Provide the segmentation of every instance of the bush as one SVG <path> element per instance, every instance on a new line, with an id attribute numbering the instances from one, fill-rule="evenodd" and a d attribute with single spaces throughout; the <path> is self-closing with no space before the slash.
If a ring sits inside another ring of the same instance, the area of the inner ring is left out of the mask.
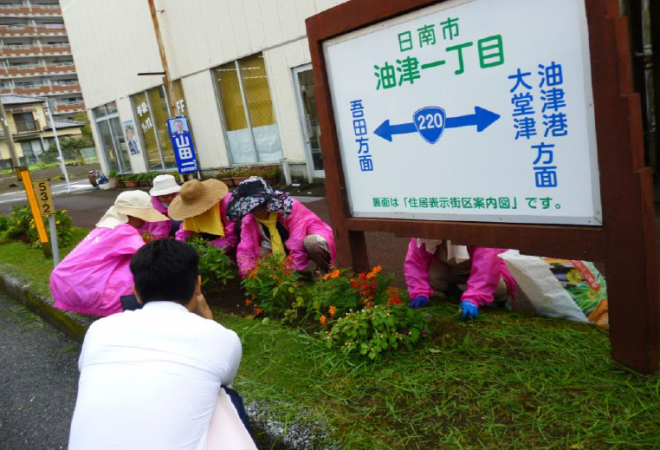
<path id="1" fill-rule="evenodd" d="M 69 136 L 63 136 L 59 138 L 63 156 L 65 161 L 85 160 L 84 159 L 81 154 L 80 150 L 85 148 L 94 147 L 94 142 L 93 141 L 84 136 L 77 136 L 73 137 Z M 42 162 L 48 163 L 57 161 L 58 153 L 56 142 L 52 141 L 48 149 L 45 151 L 41 157 Z"/>
<path id="2" fill-rule="evenodd" d="M 428 333 L 426 321 L 426 315 L 417 310 L 410 309 L 406 305 L 384 306 L 377 305 L 372 308 L 366 308 L 361 311 L 352 312 L 337 321 L 325 338 L 328 347 L 339 347 L 343 353 L 365 356 L 373 360 L 383 353 L 403 347 L 411 351 Z"/>
<path id="3" fill-rule="evenodd" d="M 189 239 L 189 243 L 193 246 L 200 256 L 199 267 L 200 276 L 202 277 L 202 285 L 210 291 L 218 291 L 227 285 L 230 280 L 236 278 L 238 272 L 235 264 L 224 250 L 218 248 L 211 243 L 194 235 Z"/>
<path id="4" fill-rule="evenodd" d="M 5 239 L 25 242 L 35 247 L 41 246 L 32 213 L 28 205 L 14 207 L 12 213 L 6 216 L 0 216 L 0 232 L 4 232 Z M 65 247 L 71 245 L 73 234 L 72 218 L 66 214 L 66 210 L 57 210 L 55 216 L 59 247 Z M 43 216 L 44 226 L 49 230 L 48 218 Z"/>
<path id="5" fill-rule="evenodd" d="M 247 304 L 252 306 L 257 315 L 262 311 L 269 315 L 282 315 L 296 304 L 301 292 L 302 284 L 299 274 L 293 269 L 289 260 L 283 257 L 272 254 L 258 260 L 255 268 L 249 272 L 242 284 L 249 297 Z"/>

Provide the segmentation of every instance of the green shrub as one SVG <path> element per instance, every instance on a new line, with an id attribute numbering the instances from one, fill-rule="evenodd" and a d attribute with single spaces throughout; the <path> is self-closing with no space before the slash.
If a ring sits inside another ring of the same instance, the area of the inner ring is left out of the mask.
<path id="1" fill-rule="evenodd" d="M 188 242 L 193 246 L 200 256 L 199 267 L 200 276 L 202 277 L 202 285 L 210 291 L 216 291 L 221 289 L 228 284 L 228 282 L 236 277 L 238 272 L 235 264 L 222 248 L 221 250 L 211 243 L 197 236 L 193 235 Z"/>
<path id="2" fill-rule="evenodd" d="M 32 213 L 28 205 L 14 207 L 11 215 L 0 216 L 0 232 L 4 232 L 4 238 L 9 240 L 26 242 L 35 247 L 40 247 L 40 242 L 36 226 Z M 55 216 L 58 239 L 58 247 L 64 247 L 68 246 L 72 243 L 73 231 L 72 218 L 66 214 L 66 210 L 57 210 Z M 48 233 L 49 228 L 48 217 L 43 217 L 45 227 Z"/>
<path id="3" fill-rule="evenodd" d="M 375 359 L 385 352 L 402 348 L 412 350 L 428 333 L 425 314 L 417 310 L 411 309 L 405 305 L 385 306 L 376 305 L 372 308 L 366 308 L 360 311 L 350 312 L 336 322 L 325 338 L 328 347 L 339 347 L 342 352 L 348 354 L 356 354 L 360 356 Z"/>

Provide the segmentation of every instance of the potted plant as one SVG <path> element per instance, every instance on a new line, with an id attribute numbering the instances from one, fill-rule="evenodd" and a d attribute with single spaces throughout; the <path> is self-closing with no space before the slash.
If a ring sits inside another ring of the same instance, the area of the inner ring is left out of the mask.
<path id="1" fill-rule="evenodd" d="M 116 171 L 111 171 L 108 176 L 108 189 L 113 189 L 117 187 L 118 182 L 117 175 L 118 175 Z"/>
<path id="2" fill-rule="evenodd" d="M 269 185 L 273 186 L 279 183 L 280 179 L 281 170 L 279 166 L 269 166 L 264 168 L 262 176 Z"/>
<path id="3" fill-rule="evenodd" d="M 238 186 L 239 184 L 247 179 L 249 175 L 248 170 L 249 172 L 249 167 L 237 167 L 239 168 L 235 168 L 232 177 L 234 185 Z"/>
<path id="4" fill-rule="evenodd" d="M 126 176 L 122 177 L 125 187 L 129 188 L 133 188 L 137 187 L 139 183 L 137 179 L 137 175 L 124 175 Z"/>
<path id="5" fill-rule="evenodd" d="M 227 185 L 228 187 L 232 187 L 234 186 L 233 175 L 233 169 L 229 168 L 225 169 L 221 169 L 214 177 L 216 179 L 221 181 Z"/>

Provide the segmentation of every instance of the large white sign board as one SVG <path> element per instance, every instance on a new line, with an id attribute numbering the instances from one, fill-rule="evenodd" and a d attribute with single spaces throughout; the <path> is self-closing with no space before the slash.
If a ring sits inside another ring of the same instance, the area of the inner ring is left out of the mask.
<path id="1" fill-rule="evenodd" d="M 324 46 L 332 100 L 352 216 L 357 217 L 551 224 L 601 225 L 601 210 L 586 12 L 582 0 L 457 0 L 445 2 L 326 42 Z"/>

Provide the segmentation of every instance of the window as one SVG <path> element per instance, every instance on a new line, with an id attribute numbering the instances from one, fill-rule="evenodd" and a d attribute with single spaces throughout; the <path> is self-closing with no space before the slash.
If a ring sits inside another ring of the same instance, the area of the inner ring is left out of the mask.
<path id="1" fill-rule="evenodd" d="M 131 96 L 135 112 L 139 125 L 139 132 L 142 137 L 148 169 L 153 170 L 162 170 L 176 168 L 176 163 L 166 122 L 170 115 L 164 87 L 160 86 Z"/>
<path id="2" fill-rule="evenodd" d="M 276 123 L 263 55 L 257 54 L 219 67 L 214 70 L 216 84 L 220 97 L 225 124 L 227 139 L 232 162 L 236 164 L 258 162 L 266 162 L 279 161 L 282 157 L 282 152 L 278 129 Z"/>
<path id="3" fill-rule="evenodd" d="M 100 143 L 109 171 L 113 171 L 121 173 L 130 173 L 131 169 L 128 148 L 122 130 L 115 102 L 112 102 L 103 106 L 94 109 L 93 112 L 97 127 Z"/>
<path id="4" fill-rule="evenodd" d="M 17 131 L 20 132 L 37 131 L 37 126 L 34 120 L 34 117 L 32 113 L 20 113 L 18 114 L 13 114 L 13 116 Z"/>

